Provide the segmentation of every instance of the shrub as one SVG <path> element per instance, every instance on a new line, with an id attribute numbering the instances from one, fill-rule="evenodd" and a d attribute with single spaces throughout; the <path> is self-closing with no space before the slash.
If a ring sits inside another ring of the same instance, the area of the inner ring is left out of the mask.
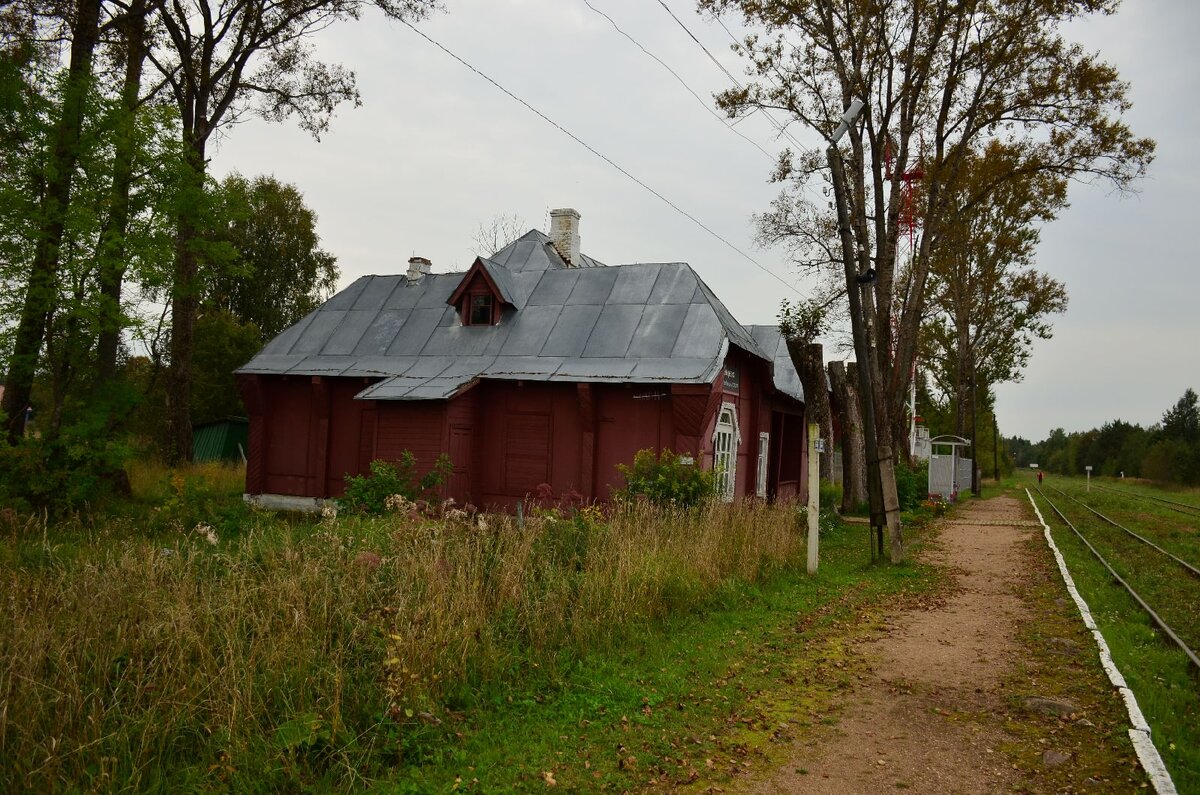
<path id="1" fill-rule="evenodd" d="M 375 460 L 370 462 L 370 476 L 346 476 L 346 494 L 336 502 L 342 509 L 359 513 L 382 514 L 387 510 L 386 500 L 394 495 L 400 495 L 412 502 L 431 498 L 452 472 L 452 466 L 447 454 L 440 455 L 430 470 L 418 478 L 416 471 L 416 459 L 410 451 L 403 451 L 398 462 Z"/>
<path id="2" fill-rule="evenodd" d="M 657 505 L 693 506 L 711 497 L 715 492 L 715 477 L 713 472 L 703 470 L 690 461 L 686 462 L 677 454 L 666 448 L 656 455 L 653 449 L 644 449 L 637 452 L 632 467 L 618 464 L 617 468 L 626 481 L 626 487 L 617 494 L 626 499 L 642 497 Z"/>
<path id="3" fill-rule="evenodd" d="M 121 440 L 112 438 L 100 412 L 93 412 L 74 424 L 64 427 L 51 439 L 30 436 L 12 446 L 0 440 L 0 501 L 23 512 L 35 511 L 57 516 L 103 501 L 112 496 L 128 496 L 128 482 L 122 467 L 133 451 Z"/>
<path id="4" fill-rule="evenodd" d="M 895 476 L 899 506 L 901 511 L 912 511 L 917 509 L 928 494 L 928 463 L 922 463 L 913 468 L 909 468 L 903 461 L 898 461 L 895 466 Z"/>

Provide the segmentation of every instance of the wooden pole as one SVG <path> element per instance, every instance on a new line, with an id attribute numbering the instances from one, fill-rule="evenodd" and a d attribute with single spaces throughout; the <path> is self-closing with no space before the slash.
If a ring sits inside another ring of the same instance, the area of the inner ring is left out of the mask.
<path id="1" fill-rule="evenodd" d="M 808 489 L 807 514 L 808 533 L 807 546 L 807 571 L 811 575 L 818 571 L 819 551 L 819 453 L 816 442 L 820 437 L 820 425 L 816 423 L 808 423 Z"/>

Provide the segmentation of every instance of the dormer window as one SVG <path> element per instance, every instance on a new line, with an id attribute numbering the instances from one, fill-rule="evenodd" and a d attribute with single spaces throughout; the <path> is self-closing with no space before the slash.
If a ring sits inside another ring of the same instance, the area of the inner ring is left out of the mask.
<path id="1" fill-rule="evenodd" d="M 494 303 L 494 297 L 491 293 L 471 294 L 469 312 L 466 325 L 489 325 L 493 323 Z"/>
<path id="2" fill-rule="evenodd" d="M 447 300 L 456 309 L 463 326 L 481 326 L 496 325 L 500 322 L 503 309 L 509 307 L 519 310 L 525 302 L 515 294 L 511 274 L 501 266 L 477 257 L 474 264 L 467 270 L 459 284 Z"/>

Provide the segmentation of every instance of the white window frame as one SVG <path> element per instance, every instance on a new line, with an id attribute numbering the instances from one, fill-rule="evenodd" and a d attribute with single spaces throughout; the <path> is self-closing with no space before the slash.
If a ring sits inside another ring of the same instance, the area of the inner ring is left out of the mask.
<path id="1" fill-rule="evenodd" d="M 713 447 L 713 468 L 717 475 L 717 493 L 724 501 L 729 502 L 733 500 L 736 490 L 737 459 L 740 436 L 736 406 L 730 402 L 723 402 L 718 412 L 712 439 Z M 727 411 L 731 422 L 722 422 Z M 728 440 L 727 446 L 722 444 L 723 437 Z"/>
<path id="2" fill-rule="evenodd" d="M 765 432 L 760 432 L 758 436 L 759 442 L 757 471 L 756 472 L 756 493 L 759 498 L 767 498 L 767 475 L 769 456 L 769 434 Z"/>

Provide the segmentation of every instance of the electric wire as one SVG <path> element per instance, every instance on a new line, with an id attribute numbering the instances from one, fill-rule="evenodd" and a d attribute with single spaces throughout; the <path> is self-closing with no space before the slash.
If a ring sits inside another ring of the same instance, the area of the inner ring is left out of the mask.
<path id="1" fill-rule="evenodd" d="M 593 6 L 589 0 L 581 0 L 587 7 L 600 16 L 604 17 L 616 31 L 637 47 L 647 56 L 654 60 L 675 78 L 700 104 L 706 111 L 725 127 L 755 147 L 773 162 L 777 161 L 778 157 L 768 151 L 755 141 L 738 130 L 710 106 L 679 74 L 660 58 L 650 51 L 619 26 L 613 18 L 603 11 Z"/>
<path id="2" fill-rule="evenodd" d="M 1115 570 L 1103 556 L 1066 517 L 1062 512 L 1045 494 L 1039 486 L 1037 492 L 1054 512 L 1091 552 L 1108 571 L 1112 576 L 1130 595 L 1149 616 L 1154 623 L 1183 651 L 1193 666 L 1200 670 L 1200 658 L 1146 602 Z"/>
<path id="3" fill-rule="evenodd" d="M 726 76 L 739 90 L 744 88 L 740 82 L 711 52 L 663 0 L 657 0 L 659 4 L 672 18 L 687 35 Z M 787 130 L 786 126 L 777 121 L 765 108 L 761 108 L 763 114 L 778 131 L 780 135 L 790 141 L 802 151 L 808 149 L 791 135 Z M 732 37 L 727 28 L 726 32 Z"/>
<path id="4" fill-rule="evenodd" d="M 797 289 L 783 278 L 760 263 L 744 251 L 659 192 L 526 101 L 428 35 L 406 20 L 398 20 L 419 36 L 501 91 L 506 95 L 570 138 L 635 183 L 650 193 L 765 273 L 796 294 L 802 295 Z"/>

